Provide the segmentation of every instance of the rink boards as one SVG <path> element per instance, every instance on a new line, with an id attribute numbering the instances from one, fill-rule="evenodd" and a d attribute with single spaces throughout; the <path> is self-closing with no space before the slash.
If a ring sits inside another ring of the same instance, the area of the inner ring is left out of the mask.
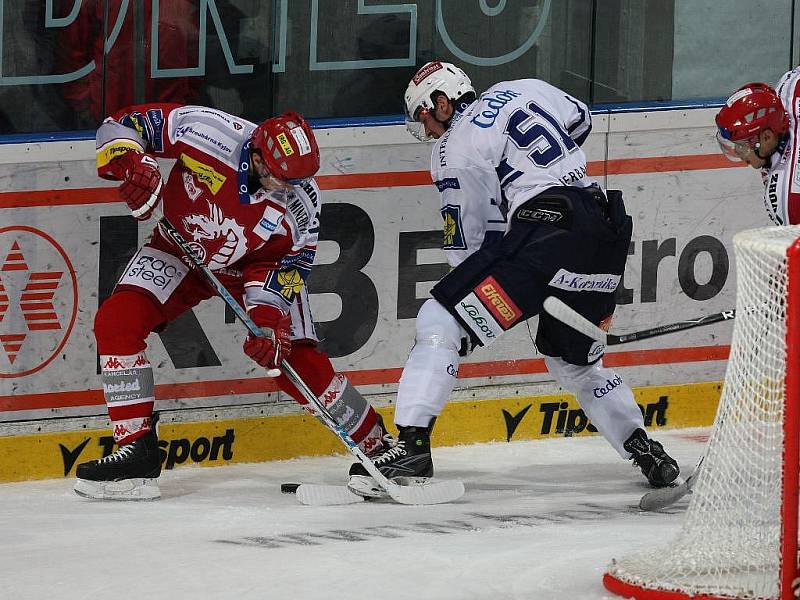
<path id="1" fill-rule="evenodd" d="M 342 442 L 309 415 L 295 414 L 183 423 L 164 423 L 159 426 L 162 466 L 167 469 L 188 465 L 219 466 L 235 463 L 258 462 L 347 452 Z M 598 435 L 572 396 L 564 394 L 454 402 L 450 403 L 437 421 L 433 442 L 437 447 L 493 441 L 497 442 L 591 435 Z M 67 477 L 74 477 L 76 464 L 108 455 L 113 450 L 113 442 L 108 429 L 0 436 L 0 482 Z M 715 382 L 688 385 L 641 388 L 635 390 L 635 396 L 649 430 L 702 426 L 712 422 L 720 394 L 720 385 Z M 391 422 L 391 408 L 381 408 L 387 423 Z"/>
<path id="2" fill-rule="evenodd" d="M 93 314 L 152 225 L 134 222 L 112 188 L 95 176 L 92 141 L 0 145 L 0 286 L 0 445 L 14 449 L 55 442 L 57 461 L 40 473 L 32 465 L 23 470 L 32 477 L 63 476 L 62 452 L 69 454 L 91 434 L 81 453 L 101 452 L 105 411 L 92 332 Z M 317 262 L 308 285 L 319 336 L 338 368 L 380 407 L 390 403 L 414 334 L 414 317 L 433 283 L 448 271 L 442 252 L 438 194 L 428 175 L 430 146 L 416 142 L 401 126 L 319 130 L 323 164 L 318 179 L 323 192 L 323 222 Z M 742 229 L 766 225 L 758 175 L 719 156 L 714 138 L 713 110 L 674 111 L 594 116 L 594 131 L 585 144 L 590 174 L 607 187 L 622 189 L 636 228 L 621 289 L 613 330 L 624 332 L 731 309 L 736 301 L 732 235 Z M 284 422 L 304 423 L 295 405 L 240 352 L 244 333 L 220 301 L 208 301 L 148 341 L 148 355 L 156 370 L 158 408 L 176 422 L 176 439 L 204 439 L 193 452 L 202 464 L 224 462 L 226 441 L 219 441 L 212 461 L 214 440 L 229 429 L 218 424 L 236 413 L 236 460 L 261 460 L 334 451 L 337 443 L 314 423 L 308 436 L 270 447 L 272 435 L 261 435 L 249 451 L 245 433 L 251 421 L 268 431 Z M 658 399 L 660 387 L 723 380 L 732 326 L 721 324 L 614 348 L 605 358 L 633 387 Z M 535 403 L 524 418 L 528 420 L 558 391 L 531 342 L 535 318 L 488 348 L 478 350 L 461 365 L 453 410 L 505 402 L 520 395 Z M 437 432 L 460 443 L 503 438 L 488 425 L 484 431 L 453 431 L 442 422 Z M 718 394 L 702 392 L 695 403 L 705 403 L 703 421 L 673 422 L 670 426 L 709 425 Z M 19 454 L 1 451 L 0 478 L 14 466 L 5 457 Z M 182 441 L 173 452 L 182 457 Z"/>

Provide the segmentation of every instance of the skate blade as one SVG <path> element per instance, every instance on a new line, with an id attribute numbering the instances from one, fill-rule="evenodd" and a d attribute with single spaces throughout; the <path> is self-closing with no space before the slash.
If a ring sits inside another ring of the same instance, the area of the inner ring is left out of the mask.
<path id="1" fill-rule="evenodd" d="M 365 498 L 352 492 L 347 486 L 339 485 L 301 484 L 296 491 L 296 496 L 299 502 L 305 505 L 314 506 L 342 505 L 363 502 Z"/>
<path id="2" fill-rule="evenodd" d="M 147 478 L 133 478 L 119 481 L 94 481 L 82 479 L 77 479 L 74 488 L 76 494 L 85 498 L 99 500 L 134 501 L 160 499 L 161 494 L 157 479 Z"/>

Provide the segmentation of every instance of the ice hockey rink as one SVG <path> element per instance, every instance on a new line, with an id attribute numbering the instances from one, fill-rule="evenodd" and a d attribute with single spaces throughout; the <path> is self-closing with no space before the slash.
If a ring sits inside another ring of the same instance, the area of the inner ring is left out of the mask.
<path id="1" fill-rule="evenodd" d="M 602 587 L 601 577 L 611 558 L 665 543 L 679 529 L 688 499 L 658 513 L 643 513 L 634 505 L 649 488 L 638 470 L 622 460 L 600 436 L 437 448 L 433 451 L 438 477 L 464 480 L 467 493 L 456 503 L 431 506 L 407 506 L 381 501 L 334 507 L 303 507 L 292 495 L 279 492 L 282 482 L 339 483 L 351 462 L 348 455 L 209 468 L 189 467 L 164 472 L 161 479 L 162 500 L 147 502 L 100 502 L 81 499 L 72 492 L 72 479 L 0 484 L 0 597 L 12 599 L 145 598 L 295 599 L 406 598 L 439 600 L 498 599 L 616 599 Z M 688 475 L 703 449 L 708 429 L 661 431 L 657 435 Z"/>

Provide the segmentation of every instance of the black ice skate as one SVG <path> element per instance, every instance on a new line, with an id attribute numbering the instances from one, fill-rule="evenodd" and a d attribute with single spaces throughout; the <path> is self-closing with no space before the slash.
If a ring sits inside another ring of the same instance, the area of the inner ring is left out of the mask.
<path id="1" fill-rule="evenodd" d="M 653 487 L 665 487 L 669 485 L 678 477 L 680 470 L 677 462 L 666 453 L 660 443 L 647 437 L 645 431 L 637 428 L 632 435 L 624 442 L 623 448 L 632 454 L 633 464 L 639 467 L 646 478 Z"/>
<path id="2" fill-rule="evenodd" d="M 422 484 L 432 477 L 434 472 L 430 449 L 430 427 L 399 427 L 399 439 L 374 458 L 370 457 L 375 465 L 385 477 L 401 485 Z M 387 494 L 380 488 L 361 463 L 354 463 L 351 467 L 349 472 L 350 478 L 348 486 L 353 492 L 366 497 L 383 497 Z"/>
<path id="3" fill-rule="evenodd" d="M 156 433 L 151 431 L 129 444 L 121 446 L 113 453 L 101 459 L 79 464 L 76 470 L 77 479 L 74 489 L 77 494 L 86 498 L 112 500 L 150 500 L 160 498 L 161 494 L 157 481 L 161 471 L 161 461 Z"/>

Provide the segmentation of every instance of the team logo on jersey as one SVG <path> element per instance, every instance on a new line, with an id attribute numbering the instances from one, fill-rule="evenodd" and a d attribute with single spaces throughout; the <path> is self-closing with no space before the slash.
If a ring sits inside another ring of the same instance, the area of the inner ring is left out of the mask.
<path id="1" fill-rule="evenodd" d="M 199 182 L 205 184 L 215 196 L 218 193 L 227 178 L 212 167 L 196 160 L 190 157 L 183 152 L 180 156 L 180 161 L 187 168 L 192 171 L 197 178 Z"/>
<path id="2" fill-rule="evenodd" d="M 287 304 L 291 305 L 296 295 L 300 293 L 304 285 L 305 278 L 311 269 L 298 264 L 293 266 L 271 273 L 263 288 L 265 291 L 269 291 L 277 295 Z"/>
<path id="3" fill-rule="evenodd" d="M 64 249 L 54 238 L 39 229 L 20 225 L 0 228 L 0 379 L 22 377 L 38 372 L 60 356 L 71 334 L 78 313 L 78 286 L 74 268 Z M 9 383 L 6 389 L 13 395 L 14 386 Z"/>
<path id="4" fill-rule="evenodd" d="M 202 247 L 202 261 L 213 270 L 218 270 L 236 262 L 246 253 L 246 239 L 244 227 L 238 224 L 236 220 L 226 216 L 218 206 L 207 201 L 209 212 L 209 216 L 193 214 L 183 218 L 182 223 L 184 229 L 193 242 Z"/>
<path id="5" fill-rule="evenodd" d="M 292 269 L 292 270 L 279 272 L 277 276 L 278 283 L 282 286 L 281 295 L 288 299 L 292 298 L 296 294 L 300 292 L 304 284 L 303 279 L 298 270 Z"/>
<path id="6" fill-rule="evenodd" d="M 505 331 L 516 323 L 522 317 L 522 312 L 515 304 L 507 293 L 502 287 L 492 276 L 489 276 L 476 286 L 473 291 L 494 316 L 496 320 Z"/>
<path id="7" fill-rule="evenodd" d="M 456 249 L 462 250 L 467 248 L 466 247 L 460 215 L 461 207 L 457 205 L 447 205 L 441 209 L 443 221 L 444 242 L 443 247 L 445 250 Z"/>
<path id="8" fill-rule="evenodd" d="M 289 156 L 295 153 L 287 137 L 284 133 L 281 133 L 276 136 L 276 138 L 281 148 L 286 156 Z"/>

